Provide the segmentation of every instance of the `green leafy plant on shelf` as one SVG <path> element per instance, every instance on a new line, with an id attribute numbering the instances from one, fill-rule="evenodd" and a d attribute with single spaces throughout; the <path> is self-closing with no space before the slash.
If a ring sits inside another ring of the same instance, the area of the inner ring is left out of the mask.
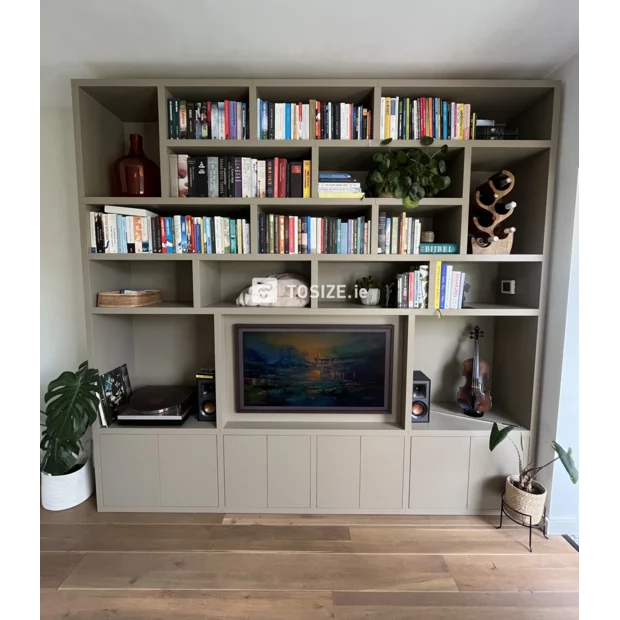
<path id="1" fill-rule="evenodd" d="M 377 289 L 381 287 L 381 283 L 373 280 L 372 275 L 365 277 L 356 280 L 356 286 L 359 291 L 363 289 L 368 290 L 373 289 Z"/>
<path id="2" fill-rule="evenodd" d="M 515 448 L 517 452 L 519 467 L 519 472 L 518 477 L 512 482 L 518 489 L 527 493 L 536 493 L 535 478 L 543 469 L 549 466 L 559 459 L 568 474 L 573 484 L 577 484 L 579 477 L 579 473 L 573 458 L 572 449 L 569 447 L 567 451 L 555 441 L 551 442 L 551 446 L 555 452 L 557 456 L 546 464 L 537 467 L 532 463 L 526 463 L 523 458 L 525 453 L 523 443 L 523 437 L 521 433 L 521 451 L 508 435 L 515 427 L 509 426 L 500 429 L 496 423 L 493 424 L 489 440 L 489 448 L 491 452 L 503 441 L 508 438 Z"/>
<path id="3" fill-rule="evenodd" d="M 450 185 L 451 178 L 445 174 L 447 169 L 445 158 L 448 148 L 444 145 L 431 155 L 428 148 L 424 149 L 414 148 L 396 151 L 378 152 L 373 154 L 372 167 L 366 178 L 367 195 L 379 197 L 394 197 L 402 200 L 403 205 L 410 208 L 418 206 L 420 201 L 426 197 L 433 197 Z M 430 147 L 434 141 L 432 137 L 422 137 L 421 144 L 425 147 Z M 390 145 L 392 138 L 381 141 L 381 146 Z"/>
<path id="4" fill-rule="evenodd" d="M 82 464 L 79 460 L 82 449 L 82 440 L 88 428 L 96 421 L 99 403 L 98 371 L 89 367 L 86 361 L 79 365 L 77 372 L 66 371 L 60 374 L 58 378 L 49 383 L 45 396 L 46 410 L 41 412 L 46 416 L 40 447 L 45 453 L 41 462 L 41 471 L 56 476 L 67 474 L 79 468 Z"/>

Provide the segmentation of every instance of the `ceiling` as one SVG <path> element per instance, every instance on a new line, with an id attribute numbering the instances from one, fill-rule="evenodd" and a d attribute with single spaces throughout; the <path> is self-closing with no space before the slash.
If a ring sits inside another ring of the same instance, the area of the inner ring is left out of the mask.
<path id="1" fill-rule="evenodd" d="M 41 96 L 43 105 L 64 105 L 69 103 L 68 79 L 78 77 L 452 77 L 544 78 L 578 52 L 578 0 L 441 0 L 314 0 L 310 2 L 288 0 L 50 0 L 41 3 Z"/>

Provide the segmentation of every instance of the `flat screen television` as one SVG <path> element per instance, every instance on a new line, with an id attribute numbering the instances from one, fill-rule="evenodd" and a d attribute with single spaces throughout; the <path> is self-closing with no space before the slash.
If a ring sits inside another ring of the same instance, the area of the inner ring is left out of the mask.
<path id="1" fill-rule="evenodd" d="M 236 403 L 238 412 L 259 413 L 390 413 L 393 339 L 393 325 L 355 325 L 305 326 L 277 325 L 235 325 L 236 353 Z"/>

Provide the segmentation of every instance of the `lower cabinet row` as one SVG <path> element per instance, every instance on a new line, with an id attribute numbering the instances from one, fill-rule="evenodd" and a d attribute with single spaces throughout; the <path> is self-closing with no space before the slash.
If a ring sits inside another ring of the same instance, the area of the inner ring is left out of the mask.
<path id="1" fill-rule="evenodd" d="M 222 437 L 223 488 L 220 494 L 218 471 L 218 436 L 212 435 L 101 434 L 99 438 L 101 487 L 104 507 L 109 508 L 169 507 L 224 508 L 230 511 L 261 509 L 324 509 L 400 510 L 407 508 L 421 512 L 455 512 L 497 509 L 505 476 L 516 471 L 515 455 L 504 443 L 492 453 L 488 451 L 488 436 L 442 436 L 412 437 L 410 454 L 405 449 L 405 437 L 341 436 L 226 435 Z M 409 485 L 403 483 L 407 474 Z"/>

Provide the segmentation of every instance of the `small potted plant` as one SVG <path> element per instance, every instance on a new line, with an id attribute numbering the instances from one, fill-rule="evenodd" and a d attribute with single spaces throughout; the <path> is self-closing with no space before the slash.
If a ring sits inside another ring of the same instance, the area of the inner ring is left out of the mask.
<path id="1" fill-rule="evenodd" d="M 517 452 L 519 467 L 519 474 L 508 476 L 506 480 L 504 501 L 506 509 L 515 520 L 525 525 L 530 525 L 530 520 L 522 515 L 529 515 L 531 519 L 531 525 L 539 524 L 543 516 L 547 490 L 535 477 L 544 469 L 559 459 L 574 485 L 580 477 L 573 458 L 571 447 L 566 451 L 556 442 L 550 443 L 557 456 L 544 465 L 537 467 L 532 463 L 526 464 L 523 458 L 524 454 L 523 439 L 521 434 L 521 450 L 508 435 L 515 428 L 509 425 L 501 429 L 494 423 L 490 435 L 489 448 L 492 452 L 502 441 L 508 438 Z"/>
<path id="2" fill-rule="evenodd" d="M 374 306 L 379 304 L 381 291 L 380 289 L 381 283 L 373 280 L 371 275 L 357 280 L 356 283 L 357 292 L 361 302 L 364 305 Z"/>
<path id="3" fill-rule="evenodd" d="M 451 179 L 446 174 L 447 166 L 444 158 L 448 148 L 445 144 L 431 155 L 428 148 L 423 150 L 416 148 L 393 151 L 373 153 L 372 166 L 366 178 L 367 196 L 388 197 L 394 197 L 402 200 L 402 204 L 406 207 L 417 207 L 422 199 L 426 197 L 434 197 L 441 191 L 446 189 L 450 184 Z M 434 140 L 430 137 L 422 137 L 421 144 L 426 147 L 432 146 Z M 392 138 L 381 141 L 381 146 L 390 145 Z"/>
<path id="4" fill-rule="evenodd" d="M 64 372 L 49 384 L 44 399 L 46 405 L 44 429 L 42 435 L 41 448 L 44 452 L 40 467 L 41 471 L 41 499 L 43 507 L 49 510 L 63 510 L 78 505 L 93 494 L 93 474 L 90 454 L 84 450 L 82 440 L 87 430 L 96 420 L 100 403 L 97 370 L 88 368 L 88 363 L 83 361 L 76 372 Z"/>

